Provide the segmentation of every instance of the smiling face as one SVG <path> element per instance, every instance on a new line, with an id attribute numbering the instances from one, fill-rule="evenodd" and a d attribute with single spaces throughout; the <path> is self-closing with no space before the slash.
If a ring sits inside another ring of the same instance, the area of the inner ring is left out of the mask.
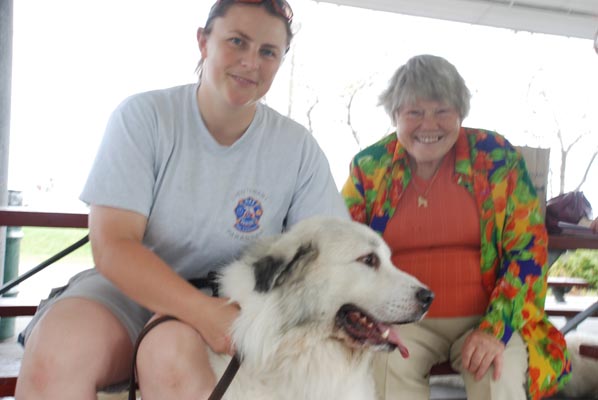
<path id="1" fill-rule="evenodd" d="M 417 170 L 424 169 L 434 171 L 441 162 L 443 158 L 451 149 L 457 140 L 461 124 L 461 120 L 456 109 L 448 104 L 436 101 L 419 100 L 402 106 L 396 112 L 397 137 L 415 163 Z"/>
<path id="2" fill-rule="evenodd" d="M 209 33 L 202 29 L 198 30 L 198 41 L 203 62 L 200 91 L 200 96 L 204 95 L 214 101 L 222 102 L 230 107 L 254 106 L 268 91 L 281 64 L 287 45 L 287 34 L 285 24 L 280 18 L 269 14 L 263 7 L 241 4 L 235 4 L 229 8 L 224 16 L 215 19 Z"/>

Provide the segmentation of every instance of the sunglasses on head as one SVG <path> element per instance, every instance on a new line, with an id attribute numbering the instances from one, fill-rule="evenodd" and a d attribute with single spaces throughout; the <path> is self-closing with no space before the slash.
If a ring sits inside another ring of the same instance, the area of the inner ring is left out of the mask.
<path id="1" fill-rule="evenodd" d="M 266 2 L 270 2 L 272 6 L 276 13 L 282 17 L 290 24 L 292 21 L 293 16 L 293 12 L 290 6 L 286 0 L 233 0 L 229 2 L 232 3 L 256 4 L 260 4 Z M 218 4 L 226 0 L 218 0 Z"/>

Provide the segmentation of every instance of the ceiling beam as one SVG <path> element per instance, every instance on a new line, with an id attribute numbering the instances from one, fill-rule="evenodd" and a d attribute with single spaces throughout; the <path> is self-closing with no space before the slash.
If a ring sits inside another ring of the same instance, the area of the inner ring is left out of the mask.
<path id="1" fill-rule="evenodd" d="M 403 14 L 461 22 L 495 27 L 580 38 L 593 39 L 598 28 L 598 16 L 584 10 L 549 8 L 543 8 L 537 5 L 528 4 L 512 1 L 508 3 L 502 3 L 490 0 L 319 0 L 324 2 Z"/>

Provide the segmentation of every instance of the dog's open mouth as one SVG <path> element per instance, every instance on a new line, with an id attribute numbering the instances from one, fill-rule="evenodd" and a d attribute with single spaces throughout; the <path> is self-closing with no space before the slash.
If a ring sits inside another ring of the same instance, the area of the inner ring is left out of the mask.
<path id="1" fill-rule="evenodd" d="M 390 323 L 380 322 L 365 312 L 354 305 L 347 304 L 342 306 L 337 313 L 335 322 L 336 326 L 344 332 L 347 337 L 343 337 L 343 339 L 350 339 L 350 344 L 354 347 L 359 347 L 370 346 L 377 350 L 391 351 L 398 348 L 402 356 L 406 358 L 409 354 L 407 349 L 400 339 L 396 331 L 392 329 Z"/>

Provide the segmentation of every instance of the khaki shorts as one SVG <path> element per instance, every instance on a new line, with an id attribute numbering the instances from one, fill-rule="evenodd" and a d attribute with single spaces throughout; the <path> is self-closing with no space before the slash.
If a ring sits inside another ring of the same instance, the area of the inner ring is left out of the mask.
<path id="1" fill-rule="evenodd" d="M 41 317 L 55 302 L 67 298 L 85 298 L 104 305 L 121 323 L 128 333 L 132 343 L 134 344 L 138 335 L 153 313 L 136 303 L 124 294 L 95 269 L 89 269 L 81 272 L 71 278 L 66 286 L 53 289 L 50 293 L 49 297 L 41 302 L 36 313 L 29 324 L 19 335 L 19 341 L 24 347 L 32 330 Z"/>

